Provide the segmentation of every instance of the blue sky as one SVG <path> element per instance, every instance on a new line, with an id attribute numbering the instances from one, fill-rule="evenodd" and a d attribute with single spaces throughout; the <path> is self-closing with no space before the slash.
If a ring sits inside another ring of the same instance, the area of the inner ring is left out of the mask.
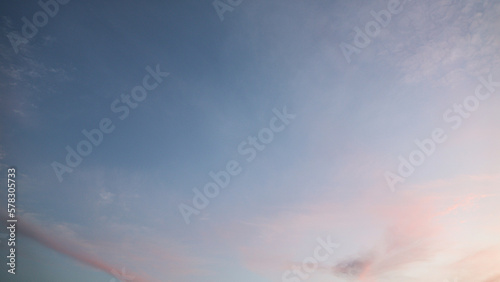
<path id="1" fill-rule="evenodd" d="M 6 183 L 7 169 L 13 166 L 17 169 L 17 275 L 10 275 L 4 262 L 0 280 L 29 281 L 312 281 L 500 281 L 497 265 L 500 261 L 500 214 L 495 206 L 499 199 L 500 169 L 499 130 L 500 82 L 500 5 L 497 1 L 461 0 L 417 1 L 180 1 L 68 1 L 59 1 L 57 9 L 26 43 L 12 43 L 13 34 L 25 36 L 23 16 L 33 23 L 33 16 L 43 9 L 36 1 L 1 3 L 0 78 L 0 178 Z M 100 128 L 104 118 L 113 129 L 73 168 L 66 162 L 67 145 L 77 152 L 80 141 L 91 142 L 82 132 Z M 303 279 L 295 273 L 286 278 L 286 271 L 304 268 L 303 260 L 313 255 L 320 238 L 333 241 L 340 246 Z M 200 210 L 193 202 L 195 188 L 201 191 L 214 180 L 208 174 L 222 171 L 231 177 L 228 186 L 221 188 Z M 146 82 L 156 85 L 124 116 L 111 105 L 127 106 L 122 97 Z M 412 166 L 411 176 L 401 176 L 401 157 Z M 7 187 L 0 190 L 2 214 L 6 209 Z M 228 174 L 227 163 L 236 162 L 241 173 Z M 73 171 L 61 174 L 54 170 L 55 161 Z M 229 9 L 220 19 L 213 3 Z M 427 155 L 414 140 L 432 147 Z M 5 240 L 0 237 L 2 253 L 9 253 Z M 182 206 L 197 210 L 192 214 L 181 213 Z M 250 161 L 244 148 L 256 152 Z M 442 138 L 432 137 L 435 130 L 441 131 Z M 249 145 L 254 136 L 261 145 Z M 351 54 L 341 47 L 349 45 Z M 151 70 L 161 73 L 156 79 Z"/>

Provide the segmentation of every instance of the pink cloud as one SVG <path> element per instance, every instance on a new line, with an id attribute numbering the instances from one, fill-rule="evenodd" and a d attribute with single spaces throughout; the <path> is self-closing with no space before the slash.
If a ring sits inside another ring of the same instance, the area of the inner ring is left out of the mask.
<path id="1" fill-rule="evenodd" d="M 20 235 L 23 235 L 34 240 L 42 245 L 74 259 L 79 262 L 99 270 L 101 270 L 113 276 L 114 276 L 117 269 L 120 268 L 111 265 L 104 261 L 83 251 L 80 247 L 82 246 L 82 242 L 75 241 L 73 238 L 64 237 L 59 234 L 55 234 L 37 226 L 25 218 L 18 216 L 17 229 Z M 129 273 L 127 274 L 135 277 L 134 281 L 141 282 L 149 281 L 149 279 L 133 273 Z M 6 222 L 6 216 L 2 219 Z"/>
<path id="2" fill-rule="evenodd" d="M 237 249 L 241 262 L 251 270 L 266 276 L 274 278 L 292 265 L 300 263 L 312 249 L 312 243 L 317 236 L 332 235 L 341 246 L 337 255 L 319 267 L 318 271 L 330 273 L 337 276 L 350 275 L 362 281 L 368 281 L 392 275 L 401 275 L 409 269 L 433 269 L 433 273 L 428 275 L 426 279 L 438 279 L 453 272 L 449 267 L 436 259 L 440 256 L 452 255 L 458 244 L 468 244 L 472 242 L 451 240 L 447 237 L 457 228 L 457 223 L 449 217 L 452 213 L 456 216 L 469 215 L 469 210 L 474 207 L 482 207 L 486 198 L 495 196 L 495 193 L 481 193 L 494 191 L 494 183 L 500 178 L 489 175 L 460 177 L 427 184 L 425 188 L 400 191 L 396 194 L 389 193 L 383 188 L 367 190 L 365 194 L 348 202 L 342 202 L 336 199 L 335 195 L 323 195 L 324 200 L 276 211 L 272 216 L 244 220 L 220 227 L 216 233 L 222 237 L 228 249 Z M 464 193 L 459 190 L 452 192 L 448 189 L 464 179 L 477 189 L 477 193 Z M 489 271 L 490 276 L 496 273 Z"/>

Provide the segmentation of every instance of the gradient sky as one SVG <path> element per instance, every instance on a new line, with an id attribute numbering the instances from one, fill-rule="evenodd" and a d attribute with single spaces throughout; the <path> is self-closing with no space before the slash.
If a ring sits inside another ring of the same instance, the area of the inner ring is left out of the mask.
<path id="1" fill-rule="evenodd" d="M 255 282 L 282 281 L 282 274 L 313 254 L 319 238 L 329 238 L 340 246 L 319 266 L 306 281 L 465 281 L 500 282 L 500 85 L 490 87 L 492 93 L 458 124 L 442 116 L 480 89 L 490 94 L 483 80 L 500 81 L 500 2 L 491 0 L 409 0 L 370 43 L 346 60 L 340 44 L 353 44 L 356 26 L 361 28 L 374 19 L 370 12 L 388 9 L 389 0 L 355 1 L 247 0 L 225 12 L 221 21 L 211 1 L 71 1 L 65 5 L 27 42 L 14 49 L 7 35 L 21 32 L 24 16 L 30 20 L 41 9 L 36 1 L 4 1 L 0 4 L 2 36 L 0 43 L 0 182 L 0 207 L 5 215 L 7 167 L 17 167 L 17 275 L 8 275 L 6 263 L 1 263 L 0 281 L 172 281 Z M 239 162 L 241 170 L 208 206 L 186 224 L 178 205 L 193 205 L 194 188 L 202 189 L 211 179 L 208 172 L 224 170 L 230 160 Z M 80 132 L 97 128 L 102 118 L 109 118 L 116 128 L 60 182 L 51 164 L 56 161 L 65 165 L 66 145 L 74 148 L 86 137 Z M 386 181 L 387 172 L 397 173 L 400 156 L 407 159 L 418 147 L 413 141 L 431 138 L 434 130 L 441 129 L 447 137 L 393 192 Z M 112 102 L 141 84 L 149 66 L 170 74 L 123 120 L 110 109 Z M 250 161 L 238 151 L 238 145 L 260 132 L 284 108 L 296 117 Z M 0 234 L 2 262 L 8 253 L 4 229 Z"/>

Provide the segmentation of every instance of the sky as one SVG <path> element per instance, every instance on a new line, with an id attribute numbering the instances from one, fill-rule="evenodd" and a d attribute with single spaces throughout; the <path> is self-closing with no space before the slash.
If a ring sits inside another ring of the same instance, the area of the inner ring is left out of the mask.
<path id="1" fill-rule="evenodd" d="M 500 111 L 500 2 L 491 0 L 411 0 L 335 1 L 315 0 L 115 1 L 40 0 L 1 2 L 0 77 L 0 216 L 7 227 L 8 169 L 15 169 L 16 203 L 15 274 L 8 273 L 9 229 L 0 230 L 0 281 L 133 281 L 284 282 L 363 281 L 500 282 Z"/>

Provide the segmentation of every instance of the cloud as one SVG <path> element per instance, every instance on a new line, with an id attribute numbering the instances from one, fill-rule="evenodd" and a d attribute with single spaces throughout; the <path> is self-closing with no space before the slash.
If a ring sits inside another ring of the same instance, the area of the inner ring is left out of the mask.
<path id="1" fill-rule="evenodd" d="M 89 229 L 83 226 L 58 222 L 48 222 L 46 218 L 40 221 L 41 216 L 33 213 L 24 213 L 18 217 L 18 234 L 32 239 L 38 243 L 59 253 L 67 256 L 78 262 L 107 273 L 116 277 L 118 270 L 126 268 L 127 277 L 135 277 L 133 281 L 164 281 L 169 279 L 177 281 L 191 275 L 203 275 L 209 273 L 202 267 L 210 263 L 189 252 L 182 242 L 174 240 L 155 230 L 135 224 L 129 224 L 107 221 L 105 226 L 101 228 L 99 232 L 94 231 L 88 236 Z M 4 215 L 1 220 L 7 220 Z"/>
<path id="2" fill-rule="evenodd" d="M 75 233 L 70 229 L 63 225 L 52 226 L 51 230 L 56 230 L 51 232 L 37 226 L 25 218 L 18 216 L 17 229 L 20 235 L 23 235 L 34 240 L 42 245 L 74 259 L 79 262 L 89 266 L 103 271 L 111 275 L 116 268 L 103 260 L 84 251 L 83 248 L 88 249 L 89 245 L 81 241 L 75 240 Z M 133 275 L 137 277 L 135 281 L 149 281 L 145 278 L 141 278 L 141 275 Z M 6 216 L 2 220 L 6 221 Z"/>
<path id="3" fill-rule="evenodd" d="M 413 11 L 401 20 L 401 27 L 412 31 L 403 39 L 388 45 L 390 49 L 389 53 L 393 53 L 393 61 L 403 73 L 405 82 L 410 83 L 424 82 L 450 86 L 460 82 L 460 72 L 474 77 L 490 72 L 493 67 L 497 67 L 500 62 L 500 56 L 498 52 L 500 47 L 499 32 L 495 27 L 499 25 L 500 21 L 496 15 L 500 7 L 499 3 L 492 1 L 472 1 L 460 3 L 452 0 L 442 0 L 440 1 L 425 1 L 414 3 Z"/>
<path id="4" fill-rule="evenodd" d="M 369 254 L 359 258 L 343 261 L 339 263 L 332 268 L 333 273 L 337 276 L 343 276 L 358 277 L 362 275 L 363 273 L 367 272 L 373 262 L 373 257 Z"/>
<path id="5" fill-rule="evenodd" d="M 314 240 L 318 237 L 329 235 L 342 246 L 329 260 L 318 266 L 318 273 L 328 273 L 333 277 L 341 277 L 367 281 L 384 278 L 401 279 L 445 279 L 458 272 L 449 267 L 453 260 L 474 251 L 478 247 L 473 238 L 466 237 L 462 230 L 477 228 L 477 234 L 484 234 L 494 221 L 494 216 L 487 222 L 474 221 L 475 217 L 481 214 L 475 212 L 489 207 L 488 199 L 492 199 L 497 194 L 485 193 L 497 178 L 491 175 L 469 175 L 454 179 L 431 182 L 417 189 L 403 190 L 396 194 L 389 193 L 383 188 L 369 188 L 360 196 L 347 201 L 339 201 L 334 192 L 322 195 L 321 199 L 331 199 L 286 206 L 286 209 L 276 208 L 266 217 L 247 218 L 217 227 L 212 232 L 212 236 L 221 237 L 210 242 L 221 247 L 238 251 L 240 260 L 248 269 L 272 279 L 277 279 L 281 273 L 292 265 L 300 264 L 302 259 L 311 255 Z M 464 186 L 477 188 L 476 194 L 457 186 L 465 178 L 469 181 Z M 491 276 L 496 273 L 490 270 L 484 273 Z M 419 271 L 427 270 L 418 276 Z M 413 277 L 409 273 L 415 273 Z"/>
<path id="6" fill-rule="evenodd" d="M 450 269 L 456 273 L 460 273 L 464 281 L 500 282 L 500 271 L 498 268 L 500 261 L 500 248 L 493 246 L 489 248 L 470 253 L 451 265 Z"/>

